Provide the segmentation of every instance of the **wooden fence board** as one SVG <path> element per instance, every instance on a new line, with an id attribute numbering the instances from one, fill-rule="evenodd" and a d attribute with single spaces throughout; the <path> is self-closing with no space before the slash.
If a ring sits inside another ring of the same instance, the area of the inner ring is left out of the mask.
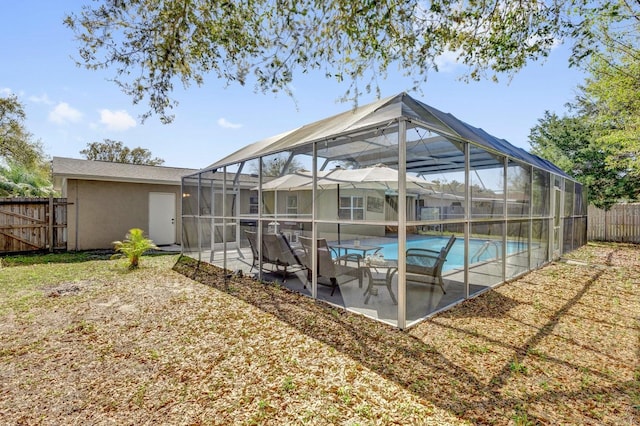
<path id="1" fill-rule="evenodd" d="M 615 204 L 608 212 L 589 205 L 588 212 L 588 239 L 592 240 L 635 243 L 640 243 L 640 203 L 630 203 L 626 204 Z"/>
<path id="2" fill-rule="evenodd" d="M 0 253 L 8 253 L 47 250 L 66 250 L 67 200 L 63 198 L 0 198 Z"/>

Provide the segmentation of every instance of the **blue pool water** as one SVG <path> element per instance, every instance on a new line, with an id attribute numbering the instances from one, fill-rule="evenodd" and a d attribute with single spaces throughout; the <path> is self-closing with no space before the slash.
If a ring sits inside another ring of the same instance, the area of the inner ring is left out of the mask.
<path id="1" fill-rule="evenodd" d="M 469 239 L 469 251 L 471 255 L 470 263 L 486 261 L 501 256 L 502 248 L 501 240 L 496 242 L 483 239 Z M 443 270 L 450 270 L 464 267 L 464 240 L 461 238 L 457 238 L 448 255 Z M 439 251 L 445 246 L 448 241 L 449 237 L 429 237 L 424 239 L 407 241 L 406 248 L 424 248 Z M 381 252 L 386 259 L 397 259 L 397 243 L 389 243 L 383 244 Z M 527 242 L 507 241 L 507 254 L 515 253 L 527 249 Z M 482 248 L 486 245 L 486 249 Z M 475 255 L 479 252 L 479 256 Z"/>

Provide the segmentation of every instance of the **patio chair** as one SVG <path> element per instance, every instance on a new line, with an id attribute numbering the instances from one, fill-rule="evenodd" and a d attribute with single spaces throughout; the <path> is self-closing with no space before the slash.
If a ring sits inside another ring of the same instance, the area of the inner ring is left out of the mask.
<path id="1" fill-rule="evenodd" d="M 267 233 L 262 235 L 262 262 L 260 262 L 257 240 L 258 240 L 256 232 L 245 230 L 252 251 L 253 259 L 252 266 L 250 272 L 256 267 L 256 268 L 262 263 L 264 269 L 265 265 L 271 269 L 265 269 L 269 272 L 282 273 L 283 283 L 286 282 L 288 272 L 291 272 L 290 268 L 298 265 L 303 266 L 299 256 L 300 254 L 292 248 L 286 237 L 282 233 L 275 234 Z"/>
<path id="2" fill-rule="evenodd" d="M 258 268 L 260 259 L 259 254 L 257 242 L 257 236 L 256 232 L 245 230 L 245 234 L 247 237 L 252 253 L 252 264 L 251 268 L 249 272 L 252 272 L 253 268 Z"/>
<path id="3" fill-rule="evenodd" d="M 456 239 L 455 235 L 452 235 L 446 245 L 440 251 L 420 248 L 411 248 L 406 251 L 406 278 L 407 282 L 416 282 L 438 285 L 446 295 L 442 278 L 442 269 L 448 254 Z"/>
<path id="4" fill-rule="evenodd" d="M 328 245 L 326 239 L 317 239 L 318 283 L 327 286 L 332 287 L 331 296 L 333 296 L 335 289 L 339 286 L 338 277 L 343 276 L 347 276 L 354 277 L 344 282 L 359 279 L 360 288 L 362 285 L 362 280 L 360 268 L 360 255 L 347 255 L 334 258 Z M 312 265 L 312 239 L 307 237 L 300 236 L 298 239 L 302 245 L 305 254 L 303 260 L 304 267 L 307 269 L 307 282 L 304 286 L 312 281 L 313 272 Z M 321 280 L 321 278 L 327 279 L 329 281 Z"/>

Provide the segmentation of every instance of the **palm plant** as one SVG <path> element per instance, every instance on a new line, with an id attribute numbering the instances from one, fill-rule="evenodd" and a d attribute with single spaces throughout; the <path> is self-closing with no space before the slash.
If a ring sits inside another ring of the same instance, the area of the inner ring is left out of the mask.
<path id="1" fill-rule="evenodd" d="M 52 185 L 47 175 L 47 170 L 44 165 L 34 166 L 28 166 L 14 162 L 10 162 L 5 165 L 0 165 L 0 196 L 7 197 L 45 197 L 50 195 L 53 191 Z"/>
<path id="2" fill-rule="evenodd" d="M 129 260 L 129 269 L 136 269 L 139 265 L 140 258 L 146 251 L 157 248 L 157 247 L 152 240 L 145 237 L 143 230 L 136 228 L 132 228 L 128 232 L 124 240 L 122 241 L 114 241 L 113 244 L 117 253 L 112 257 L 127 257 Z"/>

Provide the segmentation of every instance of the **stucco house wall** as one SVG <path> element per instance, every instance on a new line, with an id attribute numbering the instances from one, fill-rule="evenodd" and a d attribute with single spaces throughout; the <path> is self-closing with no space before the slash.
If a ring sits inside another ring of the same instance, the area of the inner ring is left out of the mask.
<path id="1" fill-rule="evenodd" d="M 150 235 L 150 193 L 174 194 L 175 202 L 171 212 L 163 212 L 174 219 L 175 230 L 172 240 L 168 244 L 181 244 L 181 212 L 182 202 L 181 177 L 196 170 L 190 169 L 127 164 L 56 157 L 52 159 L 52 170 L 54 186 L 67 200 L 67 250 L 113 249 L 113 241 L 123 239 L 130 228 L 140 228 Z"/>
<path id="2" fill-rule="evenodd" d="M 123 239 L 128 230 L 135 227 L 143 229 L 145 233 L 149 233 L 149 193 L 154 192 L 175 194 L 176 229 L 173 243 L 180 243 L 180 231 L 181 227 L 180 212 L 181 193 L 179 185 L 166 185 L 68 179 L 65 187 L 67 192 L 62 195 L 69 201 L 67 215 L 68 221 L 67 228 L 67 234 L 68 250 L 104 249 L 113 247 L 112 241 Z"/>

